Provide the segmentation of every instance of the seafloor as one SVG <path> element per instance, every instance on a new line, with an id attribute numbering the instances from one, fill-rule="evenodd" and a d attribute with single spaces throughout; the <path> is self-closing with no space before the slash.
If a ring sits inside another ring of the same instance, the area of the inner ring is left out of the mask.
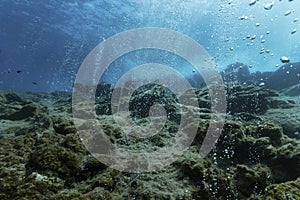
<path id="1" fill-rule="evenodd" d="M 189 149 L 172 164 L 159 171 L 133 174 L 119 171 L 110 168 L 99 162 L 88 153 L 77 134 L 73 123 L 72 114 L 71 94 L 62 92 L 46 93 L 17 93 L 2 91 L 0 95 L 0 199 L 53 199 L 57 200 L 76 199 L 300 199 L 300 116 L 299 95 L 290 95 L 267 89 L 262 86 L 244 85 L 226 86 L 228 99 L 228 114 L 222 134 L 217 144 L 211 153 L 206 158 L 200 159 L 198 151 L 209 123 L 210 113 L 210 102 L 208 93 L 206 89 L 195 89 L 200 107 L 194 111 L 199 113 L 200 117 L 197 135 Z M 135 145 L 142 141 L 127 143 L 122 135 L 121 129 L 114 124 L 110 114 L 108 101 L 109 95 L 99 95 L 95 104 L 99 121 L 112 142 L 118 145 Z M 176 133 L 177 119 L 174 113 L 167 132 L 154 136 L 149 140 L 145 141 L 149 147 L 162 147 L 167 144 L 170 138 L 168 130 L 172 130 L 171 135 Z M 132 98 L 134 111 L 134 105 L 138 105 L 139 98 Z M 148 117 L 138 112 L 133 114 L 139 117 Z M 143 88 L 150 95 L 153 88 Z M 164 97 L 165 102 L 175 102 L 170 98 Z M 110 94 L 106 92 L 101 94 Z"/>

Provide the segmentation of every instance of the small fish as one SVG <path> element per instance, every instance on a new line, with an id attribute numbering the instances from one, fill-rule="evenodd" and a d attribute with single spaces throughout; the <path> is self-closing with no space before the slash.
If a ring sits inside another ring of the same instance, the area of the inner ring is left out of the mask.
<path id="1" fill-rule="evenodd" d="M 18 70 L 16 71 L 18 74 L 22 72 L 21 70 Z"/>
<path id="2" fill-rule="evenodd" d="M 37 82 L 32 82 L 33 85 L 37 85 Z"/>
<path id="3" fill-rule="evenodd" d="M 298 30 L 294 29 L 291 31 L 291 34 L 295 34 L 297 31 Z"/>

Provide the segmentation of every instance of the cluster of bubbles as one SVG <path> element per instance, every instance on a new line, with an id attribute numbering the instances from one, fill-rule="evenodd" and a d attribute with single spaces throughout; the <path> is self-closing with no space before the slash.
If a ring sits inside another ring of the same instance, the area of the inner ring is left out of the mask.
<path id="1" fill-rule="evenodd" d="M 264 47 L 263 45 L 266 41 L 266 36 L 270 35 L 271 31 L 267 30 L 264 35 L 260 35 L 258 36 L 255 34 L 249 34 L 243 37 L 243 40 L 248 40 L 250 41 L 245 44 L 248 46 L 252 46 L 255 40 L 259 39 L 262 47 L 261 48 L 259 52 L 259 54 L 265 55 L 264 56 L 266 59 L 265 54 L 269 54 L 270 56 L 274 56 L 270 49 Z M 262 4 L 263 9 L 267 11 L 272 10 L 275 4 L 275 1 L 270 1 L 272 2 L 267 2 Z M 290 58 L 286 55 L 283 55 L 279 58 L 278 59 L 283 63 L 288 63 L 290 62 Z M 286 16 L 292 16 L 294 12 L 294 10 L 287 10 L 281 15 Z M 250 6 L 253 6 L 257 4 L 259 1 L 260 0 L 249 0 L 251 1 L 247 4 Z M 250 17 L 246 15 L 243 15 L 238 17 L 239 20 L 249 20 L 251 16 Z M 298 22 L 298 18 L 296 17 L 291 20 L 292 24 L 296 25 L 296 22 Z M 291 35 L 293 35 L 297 33 L 297 29 L 295 28 L 293 28 L 290 32 Z M 261 25 L 261 23 L 257 22 L 255 24 L 256 27 L 260 27 Z M 232 51 L 233 49 L 233 47 L 232 47 L 228 49 Z M 289 0 L 289 2 L 292 2 L 294 0 Z M 279 66 L 277 63 L 276 66 Z M 283 0 L 278 0 L 281 1 Z"/>

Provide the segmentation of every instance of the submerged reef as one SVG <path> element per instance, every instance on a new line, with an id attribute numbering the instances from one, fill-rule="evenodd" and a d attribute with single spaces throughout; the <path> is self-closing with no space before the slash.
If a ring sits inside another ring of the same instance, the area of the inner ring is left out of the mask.
<path id="1" fill-rule="evenodd" d="M 58 92 L 52 93 L 28 93 L 18 94 L 10 92 L 0 92 L 0 199 L 114 199 L 300 199 L 300 141 L 297 133 L 300 127 L 299 114 L 299 97 L 252 84 L 227 84 L 226 88 L 228 104 L 227 116 L 223 131 L 216 145 L 209 155 L 204 158 L 199 157 L 199 151 L 207 130 L 211 116 L 210 107 L 210 96 L 206 88 L 194 89 L 199 104 L 199 108 L 192 109 L 199 115 L 199 124 L 197 133 L 190 147 L 175 162 L 158 171 L 133 174 L 112 169 L 95 159 L 86 149 L 78 135 L 74 124 L 72 115 L 71 94 Z M 166 146 L 177 133 L 180 120 L 179 104 L 176 97 L 170 91 L 156 85 L 148 85 L 135 92 L 130 101 L 131 117 L 135 118 L 137 123 L 148 123 L 150 105 L 161 103 L 169 116 L 164 128 L 160 133 L 145 140 L 125 137 L 122 132 L 122 127 L 117 126 L 111 115 L 111 106 L 110 101 L 113 88 L 109 85 L 100 85 L 96 93 L 95 108 L 100 125 L 113 144 L 138 151 L 144 143 L 151 150 Z M 251 76 L 246 69 L 242 69 L 243 78 Z M 291 120 L 288 116 L 295 116 Z M 82 102 L 82 108 L 86 105 Z"/>

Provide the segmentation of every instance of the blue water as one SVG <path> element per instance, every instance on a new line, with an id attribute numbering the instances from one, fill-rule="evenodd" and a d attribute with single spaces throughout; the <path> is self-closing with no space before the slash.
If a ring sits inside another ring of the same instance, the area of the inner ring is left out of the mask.
<path id="1" fill-rule="evenodd" d="M 250 71 L 276 71 L 276 64 L 281 65 L 280 58 L 285 55 L 290 58 L 291 62 L 300 62 L 300 20 L 295 19 L 300 17 L 300 1 L 275 0 L 273 8 L 269 10 L 264 9 L 264 5 L 273 1 L 267 0 L 261 0 L 250 6 L 249 1 L 229 0 L 218 1 L 202 0 L 145 0 L 141 1 L 127 0 L 114 1 L 108 0 L 80 1 L 73 0 L 63 1 L 55 0 L 51 1 L 39 0 L 1 0 L 0 8 L 0 89 L 20 91 L 47 91 L 62 90 L 71 91 L 77 71 L 84 59 L 94 47 L 111 36 L 118 33 L 135 28 L 152 27 L 160 27 L 172 29 L 187 35 L 201 44 L 214 59 L 221 71 L 228 65 L 237 62 L 241 62 L 252 67 Z M 186 65 L 170 56 L 163 59 L 153 55 L 152 51 L 130 56 L 121 60 L 122 70 L 118 70 L 118 65 L 112 67 L 111 73 L 107 73 L 107 80 L 114 81 L 125 71 L 138 64 L 149 62 L 161 62 L 165 64 L 176 65 L 186 77 L 192 72 L 191 67 Z M 247 35 L 251 37 L 256 36 L 252 41 Z M 291 14 L 285 15 L 290 10 Z M 290 33 L 295 29 L 295 33 Z M 260 53 L 264 49 L 264 53 Z"/>

